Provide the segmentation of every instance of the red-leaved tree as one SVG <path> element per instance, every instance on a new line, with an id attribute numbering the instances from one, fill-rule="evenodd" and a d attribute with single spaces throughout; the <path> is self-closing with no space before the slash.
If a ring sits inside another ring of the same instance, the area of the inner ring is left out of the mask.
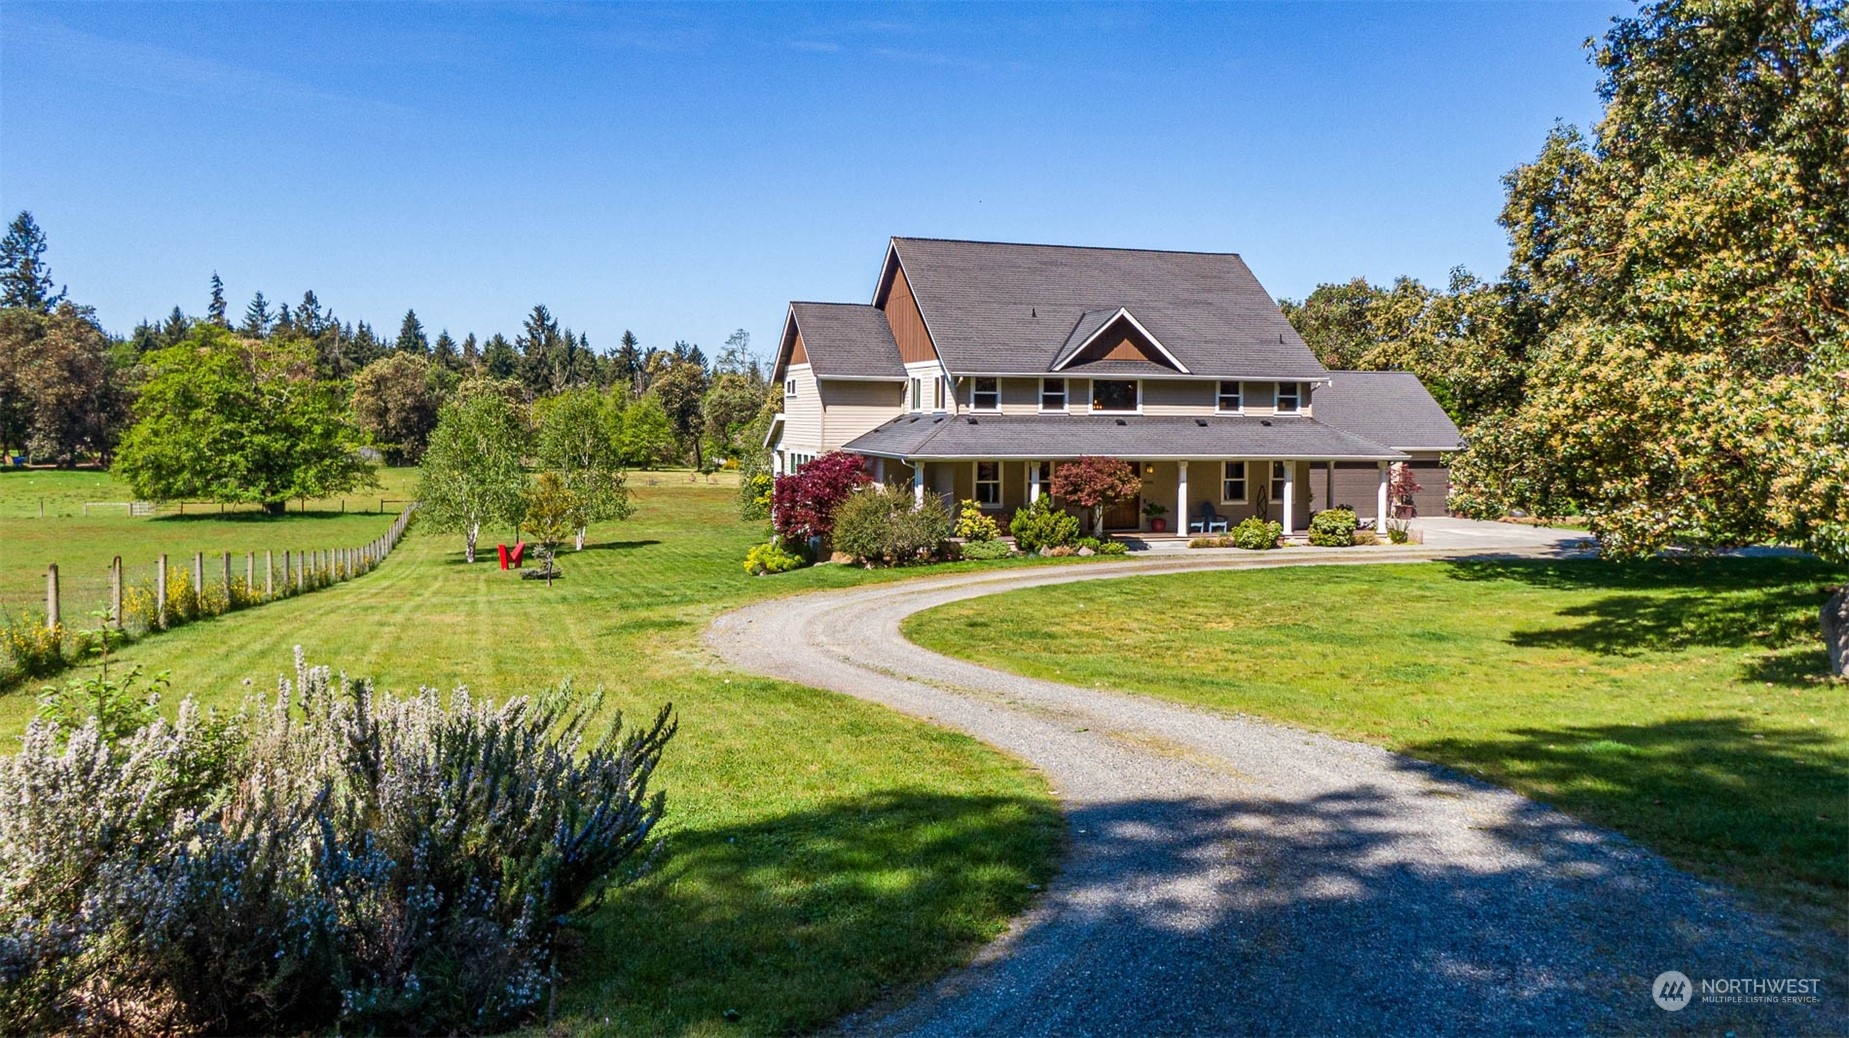
<path id="1" fill-rule="evenodd" d="M 1120 459 L 1096 456 L 1086 456 L 1057 465 L 1051 480 L 1051 492 L 1056 498 L 1093 510 L 1091 530 L 1094 535 L 1101 534 L 1104 508 L 1108 503 L 1137 495 L 1142 487 L 1136 467 Z"/>
<path id="2" fill-rule="evenodd" d="M 814 537 L 826 538 L 832 533 L 836 509 L 855 489 L 871 481 L 863 469 L 863 459 L 859 455 L 836 451 L 817 457 L 802 465 L 796 472 L 776 477 L 772 495 L 772 522 L 774 530 L 787 542 L 803 543 Z"/>
<path id="3" fill-rule="evenodd" d="M 1391 463 L 1389 474 L 1389 495 L 1392 506 L 1410 506 L 1413 502 L 1413 495 L 1424 489 L 1417 481 L 1410 465 L 1402 462 Z"/>

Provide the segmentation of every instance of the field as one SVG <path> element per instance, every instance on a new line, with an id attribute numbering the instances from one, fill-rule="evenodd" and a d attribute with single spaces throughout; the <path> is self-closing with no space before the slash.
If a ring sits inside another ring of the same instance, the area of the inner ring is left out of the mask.
<path id="1" fill-rule="evenodd" d="M 593 531 L 588 549 L 560 557 L 565 577 L 551 589 L 500 571 L 491 560 L 464 565 L 460 537 L 411 534 L 379 570 L 337 587 L 192 625 L 134 644 L 120 658 L 173 673 L 168 709 L 187 691 L 223 709 L 275 684 L 299 643 L 311 658 L 394 689 L 461 684 L 496 698 L 570 679 L 582 690 L 602 686 L 629 716 L 646 719 L 661 702 L 673 701 L 682 724 L 659 781 L 670 797 L 664 866 L 599 910 L 564 961 L 559 1023 L 577 1033 L 784 1033 L 823 1026 L 839 1015 L 954 966 L 1025 907 L 1054 867 L 1062 826 L 1040 776 L 972 741 L 834 694 L 722 672 L 698 642 L 707 619 L 726 608 L 764 596 L 906 575 L 826 566 L 774 577 L 749 578 L 739 563 L 763 527 L 737 521 L 733 486 L 689 482 L 685 473 L 632 473 L 639 508 L 634 520 Z M 330 543 L 344 523 L 385 520 L 311 513 L 281 521 L 306 544 Z M 0 695 L 0 732 L 18 732 L 34 709 L 30 694 Z M 41 520 L 0 518 L 0 536 L 9 539 Z M 505 535 L 486 531 L 484 561 Z"/>
<path id="2" fill-rule="evenodd" d="M 381 488 L 329 500 L 308 502 L 305 513 L 295 501 L 286 517 L 265 517 L 254 505 L 230 506 L 221 514 L 219 504 L 188 503 L 183 514 L 169 505 L 156 516 L 131 518 L 123 506 L 83 508 L 87 502 L 126 502 L 133 494 L 109 473 L 89 470 L 0 470 L 0 614 L 11 615 L 23 609 L 43 610 L 46 565 L 57 562 L 66 618 L 77 618 L 106 604 L 110 559 L 120 554 L 129 584 L 151 578 L 157 555 L 167 553 L 173 566 L 184 565 L 194 552 L 233 552 L 241 575 L 243 552 L 294 551 L 358 546 L 382 534 L 411 496 L 417 473 L 411 469 L 380 469 Z"/>
<path id="3" fill-rule="evenodd" d="M 1849 709 L 1842 684 L 1829 681 L 1816 618 L 1827 587 L 1845 576 L 1806 559 L 1771 558 L 1621 566 L 1594 562 L 1468 563 L 1211 573 L 1125 579 L 1009 593 L 933 609 L 910 618 L 907 635 L 938 651 L 1042 678 L 1134 691 L 1222 711 L 1248 713 L 1378 744 L 1460 769 L 1633 836 L 1688 868 L 1824 913 L 1838 928 L 1849 887 Z"/>

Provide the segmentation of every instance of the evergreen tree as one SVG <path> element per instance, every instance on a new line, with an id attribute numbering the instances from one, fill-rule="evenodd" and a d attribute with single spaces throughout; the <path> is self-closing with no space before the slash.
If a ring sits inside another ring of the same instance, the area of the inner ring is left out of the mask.
<path id="1" fill-rule="evenodd" d="M 381 341 L 367 322 L 361 320 L 349 333 L 349 343 L 346 354 L 357 370 L 363 370 L 385 355 L 387 351 L 385 343 Z"/>
<path id="2" fill-rule="evenodd" d="M 455 370 L 460 367 L 460 357 L 456 343 L 446 329 L 441 330 L 433 346 L 433 360 L 444 369 Z"/>
<path id="3" fill-rule="evenodd" d="M 208 319 L 213 323 L 221 327 L 229 327 L 226 302 L 223 282 L 215 270 L 211 278 L 211 290 L 208 308 Z"/>
<path id="4" fill-rule="evenodd" d="M 194 323 L 183 312 L 177 304 L 162 325 L 160 332 L 163 347 L 174 345 L 186 338 Z"/>
<path id="5" fill-rule="evenodd" d="M 639 346 L 639 341 L 632 331 L 626 329 L 620 341 L 620 345 L 614 355 L 614 380 L 625 384 L 629 391 L 633 394 L 639 395 L 642 389 L 641 378 L 643 367 L 643 359 Z"/>
<path id="6" fill-rule="evenodd" d="M 281 305 L 272 330 L 278 335 L 293 334 L 296 330 L 294 315 L 287 303 Z"/>
<path id="7" fill-rule="evenodd" d="M 323 311 L 314 292 L 308 289 L 304 294 L 301 302 L 294 315 L 294 326 L 297 331 L 310 338 L 317 338 L 325 331 L 328 317 Z"/>
<path id="8" fill-rule="evenodd" d="M 488 340 L 483 350 L 483 366 L 489 376 L 499 379 L 511 378 L 516 375 L 520 366 L 520 360 L 513 346 L 501 334 L 497 333 Z"/>
<path id="9" fill-rule="evenodd" d="M 402 322 L 400 331 L 394 347 L 399 352 L 408 352 L 427 357 L 429 350 L 429 344 L 423 328 L 414 310 L 407 310 Z"/>
<path id="10" fill-rule="evenodd" d="M 250 338 L 263 338 L 267 336 L 274 321 L 274 317 L 270 311 L 268 302 L 263 293 L 258 290 L 247 307 L 243 323 L 240 329 L 241 333 Z"/>
<path id="11" fill-rule="evenodd" d="M 164 344 L 161 340 L 159 329 L 145 318 L 134 327 L 129 339 L 130 346 L 137 357 L 153 350 L 163 348 Z"/>
<path id="12" fill-rule="evenodd" d="M 461 356 L 464 367 L 470 370 L 478 370 L 481 363 L 480 349 L 475 335 L 471 332 L 465 338 L 461 347 Z"/>
<path id="13" fill-rule="evenodd" d="M 65 298 L 65 291 L 55 291 L 49 269 L 42 260 L 47 240 L 29 211 L 21 211 L 10 224 L 7 235 L 0 244 L 0 307 L 32 309 L 45 314 Z"/>

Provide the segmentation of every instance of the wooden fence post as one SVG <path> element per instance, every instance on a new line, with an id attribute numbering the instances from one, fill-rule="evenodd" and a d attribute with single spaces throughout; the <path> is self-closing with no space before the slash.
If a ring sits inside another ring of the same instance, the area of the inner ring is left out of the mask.
<path id="1" fill-rule="evenodd" d="M 265 558 L 265 583 L 264 598 L 268 600 L 274 598 L 274 568 L 273 551 L 266 549 Z"/>
<path id="2" fill-rule="evenodd" d="M 196 552 L 193 567 L 193 575 L 192 594 L 194 598 L 196 607 L 203 602 L 203 552 Z"/>
<path id="3" fill-rule="evenodd" d="M 231 552 L 222 552 L 222 570 L 223 584 L 226 597 L 225 609 L 228 613 L 233 607 L 233 595 L 231 557 Z"/>
<path id="4" fill-rule="evenodd" d="M 48 566 L 46 575 L 47 629 L 55 631 L 61 624 L 59 573 L 57 564 L 53 563 Z"/>
<path id="5" fill-rule="evenodd" d="M 119 631 L 123 625 L 123 611 L 122 560 L 118 554 L 113 559 L 111 566 L 110 609 L 110 621 Z"/>
<path id="6" fill-rule="evenodd" d="M 159 628 L 165 629 L 167 625 L 168 573 L 168 556 L 164 553 L 158 556 L 156 574 L 156 623 Z"/>
<path id="7" fill-rule="evenodd" d="M 246 580 L 245 589 L 247 596 L 255 597 L 255 587 L 254 552 L 246 552 Z"/>

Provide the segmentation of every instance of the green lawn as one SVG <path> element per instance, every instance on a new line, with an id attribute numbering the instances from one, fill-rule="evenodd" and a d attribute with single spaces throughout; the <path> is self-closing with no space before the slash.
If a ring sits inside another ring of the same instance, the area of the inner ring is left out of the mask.
<path id="1" fill-rule="evenodd" d="M 907 575 L 827 566 L 761 579 L 745 575 L 741 558 L 763 527 L 737 521 L 733 486 L 688 481 L 686 473 L 632 473 L 639 511 L 631 522 L 594 530 L 587 551 L 562 555 L 563 580 L 551 588 L 500 572 L 491 560 L 498 532 L 485 532 L 483 562 L 462 564 L 460 537 L 411 534 L 378 571 L 333 588 L 181 628 L 134 644 L 120 658 L 174 673 L 168 709 L 184 690 L 226 707 L 249 690 L 273 687 L 300 643 L 310 657 L 396 689 L 467 682 L 476 693 L 502 697 L 569 678 L 582 687 L 604 686 L 631 717 L 647 718 L 661 701 L 673 700 L 682 722 L 659 782 L 669 796 L 668 853 L 660 870 L 601 909 L 565 960 L 559 1011 L 565 1028 L 616 1033 L 782 1033 L 819 1027 L 843 1013 L 956 965 L 1024 908 L 1054 869 L 1061 829 L 1057 811 L 1037 773 L 970 740 L 834 694 L 723 672 L 701 646 L 699 634 L 716 612 L 763 596 Z M 0 731 L 17 732 L 34 709 L 31 695 L 0 696 Z"/>
<path id="2" fill-rule="evenodd" d="M 323 501 L 309 501 L 306 512 L 290 511 L 285 517 L 265 517 L 254 505 L 230 506 L 221 514 L 218 505 L 188 504 L 184 515 L 166 508 L 157 516 L 131 518 L 124 507 L 94 507 L 84 516 L 85 502 L 126 502 L 133 494 L 108 472 L 0 469 L 0 614 L 44 607 L 46 565 L 58 563 L 65 616 L 78 619 L 107 603 L 108 569 L 113 556 L 121 555 L 129 583 L 151 580 L 157 555 L 167 553 L 173 566 L 186 565 L 194 552 L 234 552 L 236 573 L 242 574 L 244 552 L 297 551 L 360 546 L 383 533 L 411 495 L 417 476 L 415 469 L 380 469 L 381 488 Z"/>
<path id="3" fill-rule="evenodd" d="M 1129 690 L 1219 710 L 1245 712 L 1373 743 L 1458 768 L 1628 834 L 1689 868 L 1799 904 L 1827 909 L 1836 922 L 1849 884 L 1849 712 L 1843 684 L 1829 681 L 1816 618 L 1827 587 L 1845 576 L 1814 562 L 1795 559 L 1717 559 L 1676 564 L 1624 565 L 1590 562 L 1490 562 L 1207 573 L 1123 579 L 1015 592 L 932 609 L 908 620 L 907 635 L 934 650 L 1038 677 Z"/>

